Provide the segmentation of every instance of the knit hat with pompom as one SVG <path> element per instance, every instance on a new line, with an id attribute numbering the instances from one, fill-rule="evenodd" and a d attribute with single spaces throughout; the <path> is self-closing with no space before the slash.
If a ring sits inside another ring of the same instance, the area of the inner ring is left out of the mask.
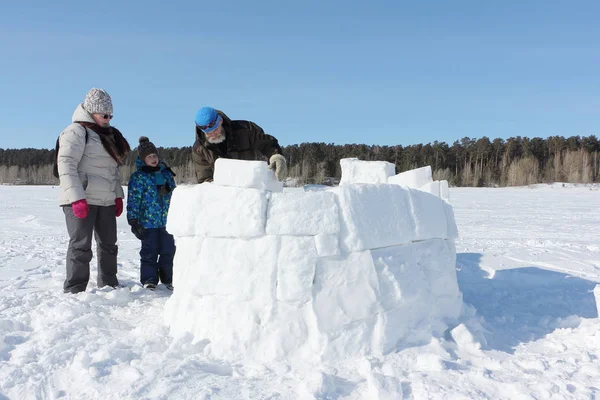
<path id="1" fill-rule="evenodd" d="M 149 141 L 149 138 L 145 136 L 141 136 L 139 139 L 138 153 L 141 160 L 144 161 L 147 156 L 151 154 L 155 154 L 159 155 L 157 149 L 153 143 Z"/>

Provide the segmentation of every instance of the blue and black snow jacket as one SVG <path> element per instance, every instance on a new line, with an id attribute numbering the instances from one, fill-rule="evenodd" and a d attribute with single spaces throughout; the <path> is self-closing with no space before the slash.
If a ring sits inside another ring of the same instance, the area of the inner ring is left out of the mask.
<path id="1" fill-rule="evenodd" d="M 151 167 L 147 166 L 138 158 L 136 161 L 137 170 L 131 175 L 128 185 L 127 204 L 127 217 L 128 221 L 137 220 L 140 225 L 145 228 L 165 228 L 167 217 L 172 192 L 176 185 L 174 178 L 174 174 L 171 170 L 164 162 L 160 161 L 157 167 Z"/>

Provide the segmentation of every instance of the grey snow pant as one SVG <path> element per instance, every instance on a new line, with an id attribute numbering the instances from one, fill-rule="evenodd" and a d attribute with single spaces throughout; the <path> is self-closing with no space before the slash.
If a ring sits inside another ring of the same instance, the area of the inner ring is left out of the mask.
<path id="1" fill-rule="evenodd" d="M 91 248 L 93 231 L 97 245 L 97 258 L 98 270 L 97 283 L 98 287 L 109 286 L 118 287 L 117 272 L 117 258 L 118 248 L 116 244 L 117 238 L 117 230 L 115 210 L 115 206 L 99 206 L 89 205 L 89 212 L 87 218 L 81 219 L 75 216 L 70 206 L 63 206 L 68 233 L 70 238 L 66 261 L 66 278 L 63 288 L 65 293 L 76 293 L 85 291 L 90 277 L 90 268 L 89 264 L 93 255 Z"/>

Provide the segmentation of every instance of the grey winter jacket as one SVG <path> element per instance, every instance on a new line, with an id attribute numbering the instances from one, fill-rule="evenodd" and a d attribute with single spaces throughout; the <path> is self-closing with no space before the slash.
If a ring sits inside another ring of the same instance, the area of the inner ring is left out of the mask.
<path id="1" fill-rule="evenodd" d="M 105 149 L 98 134 L 91 129 L 87 128 L 88 138 L 86 143 L 86 129 L 75 121 L 94 122 L 92 116 L 79 104 L 72 115 L 72 124 L 66 127 L 59 137 L 59 148 L 57 164 L 60 182 L 59 205 L 68 205 L 78 200 L 86 199 L 89 205 L 110 206 L 115 204 L 115 199 L 124 197 L 117 163 Z"/>

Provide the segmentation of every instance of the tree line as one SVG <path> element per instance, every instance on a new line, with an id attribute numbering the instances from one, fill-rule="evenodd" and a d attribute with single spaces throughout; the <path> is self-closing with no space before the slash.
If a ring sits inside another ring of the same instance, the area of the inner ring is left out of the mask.
<path id="1" fill-rule="evenodd" d="M 323 143 L 305 143 L 283 147 L 283 153 L 288 161 L 289 175 L 299 185 L 310 183 L 323 184 L 336 184 L 341 176 L 339 159 L 351 157 L 369 161 L 387 161 L 395 164 L 397 173 L 428 165 L 432 167 L 434 179 L 446 179 L 454 186 L 516 186 L 547 182 L 589 183 L 600 181 L 600 143 L 595 135 L 585 137 L 575 136 L 568 137 L 554 136 L 546 138 L 513 137 L 506 139 L 472 138 L 466 137 L 451 144 L 437 141 L 425 144 L 386 146 L 358 144 L 339 145 Z M 55 154 L 54 149 L 0 149 L 0 184 L 57 184 L 58 180 L 51 175 Z M 159 148 L 160 155 L 175 171 L 178 183 L 191 183 L 195 181 L 195 174 L 191 158 L 191 146 L 181 147 Z M 126 183 L 134 170 L 137 152 L 133 151 L 121 169 L 122 182 Z"/>

